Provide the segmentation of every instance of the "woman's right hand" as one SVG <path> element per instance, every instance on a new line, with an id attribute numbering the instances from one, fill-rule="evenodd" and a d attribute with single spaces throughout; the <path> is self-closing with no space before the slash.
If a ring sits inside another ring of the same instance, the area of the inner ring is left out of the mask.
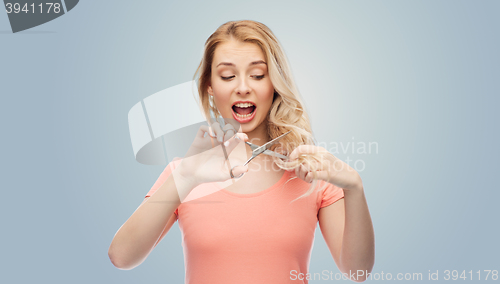
<path id="1" fill-rule="evenodd" d="M 194 140 L 187 153 L 179 165 L 175 170 L 177 177 L 181 178 L 186 182 L 195 186 L 209 182 L 220 182 L 225 181 L 231 178 L 230 173 L 231 168 L 228 159 L 227 159 L 231 153 L 238 145 L 244 141 L 248 141 L 248 136 L 240 132 L 237 133 L 232 125 L 228 123 L 222 128 L 217 121 L 210 126 L 206 125 L 202 125 L 199 129 Z M 248 166 L 236 166 L 233 170 L 233 175 L 237 176 L 248 171 Z M 244 161 L 247 157 L 235 157 L 233 155 L 231 160 L 235 163 L 234 161 Z M 227 155 L 225 155 L 222 143 L 224 143 Z"/>

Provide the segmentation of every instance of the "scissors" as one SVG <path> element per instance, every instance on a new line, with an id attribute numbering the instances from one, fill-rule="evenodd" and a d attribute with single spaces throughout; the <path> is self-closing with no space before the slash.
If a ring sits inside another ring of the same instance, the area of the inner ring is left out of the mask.
<path id="1" fill-rule="evenodd" d="M 273 151 L 269 150 L 271 146 L 275 144 L 282 138 L 291 132 L 292 131 L 287 131 L 289 132 L 285 133 L 278 137 L 268 142 L 261 146 L 256 145 L 249 142 L 245 142 L 252 150 L 252 156 L 242 165 L 244 166 L 246 165 L 252 160 L 256 157 L 261 154 L 265 154 L 271 156 L 275 156 L 288 161 L 288 157 L 286 156 Z M 242 174 L 236 177 L 233 175 L 232 170 L 237 166 L 230 168 L 230 174 L 231 178 L 239 178 L 244 175 Z M 227 154 L 224 146 L 222 143 L 223 150 L 227 161 Z"/>

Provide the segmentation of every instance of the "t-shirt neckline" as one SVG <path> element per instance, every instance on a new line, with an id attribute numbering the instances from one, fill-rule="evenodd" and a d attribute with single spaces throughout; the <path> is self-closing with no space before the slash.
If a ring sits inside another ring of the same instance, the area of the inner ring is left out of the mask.
<path id="1" fill-rule="evenodd" d="M 285 170 L 280 180 L 270 187 L 261 191 L 253 193 L 243 194 L 245 193 L 237 193 L 229 191 L 224 188 L 221 188 L 218 184 L 217 186 L 222 189 L 220 191 L 225 194 L 236 197 L 245 198 L 249 198 L 259 196 L 267 193 L 283 185 L 287 180 L 289 176 L 290 172 L 286 170 Z"/>

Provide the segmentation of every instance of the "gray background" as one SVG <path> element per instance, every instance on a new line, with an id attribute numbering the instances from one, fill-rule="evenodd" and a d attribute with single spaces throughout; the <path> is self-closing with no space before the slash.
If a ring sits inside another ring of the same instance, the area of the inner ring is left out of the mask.
<path id="1" fill-rule="evenodd" d="M 373 272 L 407 273 L 440 271 L 440 279 L 445 269 L 468 270 L 500 269 L 499 253 L 498 202 L 500 196 L 496 182 L 499 154 L 498 122 L 500 1 L 337 1 L 229 2 L 215 1 L 175 3 L 164 1 L 81 1 L 72 11 L 52 22 L 12 35 L 6 12 L 0 12 L 0 75 L 2 148 L 1 264 L 0 283 L 181 283 L 185 274 L 180 234 L 177 223 L 142 265 L 130 271 L 117 270 L 109 261 L 107 251 L 114 234 L 135 210 L 162 171 L 163 166 L 145 166 L 134 160 L 128 128 L 127 113 L 134 104 L 157 91 L 191 80 L 201 57 L 204 41 L 220 25 L 228 20 L 251 19 L 263 22 L 273 30 L 284 47 L 311 119 L 317 140 L 327 142 L 378 142 L 379 152 L 369 154 L 335 153 L 340 159 L 363 160 L 367 166 L 361 173 L 376 233 L 376 263 Z M 309 272 L 338 271 L 318 228 Z"/>

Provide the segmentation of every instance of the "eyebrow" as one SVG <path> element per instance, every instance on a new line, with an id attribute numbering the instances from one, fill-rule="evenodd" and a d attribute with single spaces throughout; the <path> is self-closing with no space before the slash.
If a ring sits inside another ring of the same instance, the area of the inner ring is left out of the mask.
<path id="1" fill-rule="evenodd" d="M 251 62 L 249 65 L 249 66 L 261 64 L 266 64 L 267 66 L 267 63 L 266 62 L 262 60 L 258 60 L 258 61 Z M 236 66 L 232 63 L 228 62 L 223 62 L 219 63 L 216 67 L 217 67 L 221 65 L 232 66 Z"/>

